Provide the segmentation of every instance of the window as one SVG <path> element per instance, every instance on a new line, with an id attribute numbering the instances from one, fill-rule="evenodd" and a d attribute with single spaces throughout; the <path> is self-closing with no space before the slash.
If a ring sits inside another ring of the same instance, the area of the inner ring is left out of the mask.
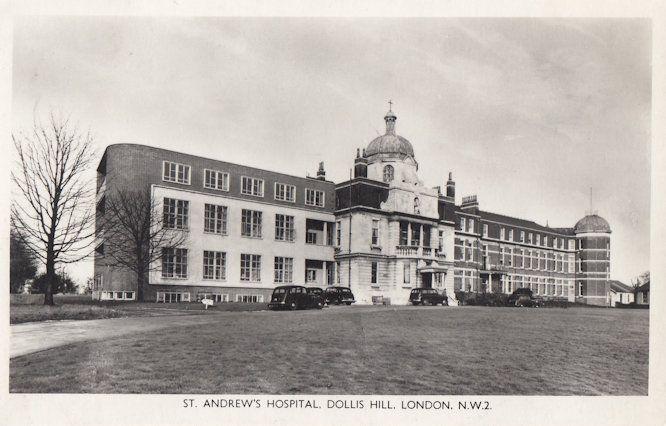
<path id="1" fill-rule="evenodd" d="M 414 246 L 419 246 L 420 244 L 420 234 L 421 226 L 419 225 L 412 225 L 411 245 Z"/>
<path id="2" fill-rule="evenodd" d="M 465 231 L 466 231 L 467 228 L 466 223 L 466 219 L 465 217 L 461 217 L 460 220 L 460 230 Z"/>
<path id="3" fill-rule="evenodd" d="M 209 299 L 214 301 L 215 302 L 229 302 L 229 295 L 227 294 L 213 293 L 198 293 L 197 296 L 197 301 L 199 302 L 203 299 Z"/>
<path id="4" fill-rule="evenodd" d="M 185 184 L 190 185 L 190 166 L 176 163 L 172 162 L 164 161 L 163 164 L 163 181 L 170 182 Z"/>
<path id="5" fill-rule="evenodd" d="M 471 217 L 468 221 L 468 227 L 467 232 L 471 232 L 473 233 L 475 232 L 474 223 L 474 219 L 472 218 Z"/>
<path id="6" fill-rule="evenodd" d="M 336 246 L 341 246 L 341 221 L 337 221 L 336 224 Z"/>
<path id="7" fill-rule="evenodd" d="M 157 302 L 171 303 L 188 302 L 190 301 L 190 292 L 157 292 Z"/>
<path id="8" fill-rule="evenodd" d="M 575 240 L 573 239 L 569 239 L 568 242 L 568 250 L 575 250 Z"/>
<path id="9" fill-rule="evenodd" d="M 250 195 L 259 197 L 263 197 L 264 193 L 264 182 L 262 179 L 254 178 L 243 176 L 241 180 L 241 193 L 245 195 Z"/>
<path id="10" fill-rule="evenodd" d="M 524 243 L 525 241 L 525 233 L 524 231 L 520 231 L 520 242 Z"/>
<path id="11" fill-rule="evenodd" d="M 444 233 L 442 230 L 438 231 L 438 249 L 441 253 L 443 251 L 444 237 L 443 235 Z"/>
<path id="12" fill-rule="evenodd" d="M 378 266 L 377 262 L 371 262 L 371 282 L 372 284 L 376 284 L 377 282 L 377 270 Z"/>
<path id="13" fill-rule="evenodd" d="M 306 282 L 309 283 L 315 283 L 317 280 L 317 270 L 308 268 L 307 270 L 306 268 Z"/>
<path id="14" fill-rule="evenodd" d="M 124 300 L 133 300 L 134 298 L 134 292 L 124 292 Z"/>
<path id="15" fill-rule="evenodd" d="M 408 245 L 409 231 L 409 226 L 408 222 L 401 221 L 400 224 L 400 234 L 399 245 L 405 246 Z"/>
<path id="16" fill-rule="evenodd" d="M 204 225 L 204 232 L 226 235 L 227 233 L 227 207 L 225 206 L 209 204 L 205 204 Z"/>
<path id="17" fill-rule="evenodd" d="M 274 257 L 274 281 L 277 283 L 293 283 L 293 258 L 283 257 Z"/>
<path id="18" fill-rule="evenodd" d="M 309 244 L 317 244 L 317 233 L 315 232 L 316 231 L 308 230 L 306 234 L 306 243 Z"/>
<path id="19" fill-rule="evenodd" d="M 483 224 L 483 237 L 485 237 L 487 238 L 489 234 L 488 231 L 489 231 L 488 226 L 487 224 Z"/>
<path id="20" fill-rule="evenodd" d="M 229 174 L 224 172 L 206 169 L 204 171 L 204 187 L 206 188 L 219 190 L 224 191 L 229 191 Z"/>
<path id="21" fill-rule="evenodd" d="M 536 234 L 536 245 L 541 245 L 541 236 L 540 234 Z"/>
<path id="22" fill-rule="evenodd" d="M 226 252 L 210 251 L 203 251 L 203 279 L 218 280 L 222 280 L 226 279 Z"/>
<path id="23" fill-rule="evenodd" d="M 389 183 L 387 182 L 391 182 L 394 178 L 394 170 L 393 166 L 389 165 L 386 165 L 383 170 L 383 181 Z"/>
<path id="24" fill-rule="evenodd" d="M 379 245 L 379 220 L 373 218 L 372 223 L 372 230 L 371 243 L 374 247 L 375 246 Z"/>
<path id="25" fill-rule="evenodd" d="M 582 282 L 579 282 L 578 287 L 578 296 L 583 296 L 583 286 Z"/>
<path id="26" fill-rule="evenodd" d="M 162 278 L 180 278 L 182 279 L 187 278 L 187 254 L 188 250 L 183 248 L 162 248 Z"/>
<path id="27" fill-rule="evenodd" d="M 261 256 L 253 254 L 241 254 L 241 281 L 246 281 L 259 282 L 261 279 L 260 275 L 261 269 Z"/>
<path id="28" fill-rule="evenodd" d="M 236 297 L 236 302 L 247 303 L 263 303 L 263 295 L 258 295 L 254 294 L 254 295 L 237 294 Z"/>
<path id="29" fill-rule="evenodd" d="M 176 229 L 188 229 L 188 221 L 189 201 L 183 200 L 178 200 L 170 198 L 164 198 L 163 203 L 163 219 L 165 228 Z"/>
<path id="30" fill-rule="evenodd" d="M 528 233 L 527 242 L 530 244 L 534 243 L 533 242 L 533 235 L 532 233 Z"/>
<path id="31" fill-rule="evenodd" d="M 246 209 L 242 209 L 241 235 L 249 237 L 262 238 L 262 212 L 258 211 L 250 210 Z"/>
<path id="32" fill-rule="evenodd" d="M 281 183 L 275 183 L 275 192 L 274 196 L 275 200 L 278 200 L 291 202 L 295 202 L 296 189 L 294 185 L 290 185 Z"/>
<path id="33" fill-rule="evenodd" d="M 502 227 L 500 229 L 500 239 L 503 240 L 505 239 L 505 233 L 506 235 L 505 229 L 506 228 Z"/>
<path id="34" fill-rule="evenodd" d="M 403 264 L 403 281 L 405 284 L 409 284 L 411 279 L 411 265 L 408 261 Z"/>
<path id="35" fill-rule="evenodd" d="M 323 191 L 307 188 L 305 190 L 305 204 L 311 206 L 324 207 L 324 193 Z"/>
<path id="36" fill-rule="evenodd" d="M 509 241 L 514 241 L 514 234 L 513 229 L 509 229 L 508 237 Z"/>
<path id="37" fill-rule="evenodd" d="M 294 216 L 285 215 L 281 214 L 275 214 L 275 239 L 281 241 L 295 241 L 295 225 Z"/>

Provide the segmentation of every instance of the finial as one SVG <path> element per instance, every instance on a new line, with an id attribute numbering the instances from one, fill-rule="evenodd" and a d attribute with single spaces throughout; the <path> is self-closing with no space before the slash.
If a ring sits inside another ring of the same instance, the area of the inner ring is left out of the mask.
<path id="1" fill-rule="evenodd" d="M 452 178 L 452 173 L 453 172 L 449 171 L 448 180 L 450 181 L 454 180 Z"/>
<path id="2" fill-rule="evenodd" d="M 360 148 L 357 148 L 356 158 L 360 158 Z"/>
<path id="3" fill-rule="evenodd" d="M 388 101 L 389 105 L 389 111 L 393 112 L 392 111 L 392 105 L 393 103 L 391 99 Z"/>
<path id="4" fill-rule="evenodd" d="M 364 147 L 362 153 L 363 158 L 367 157 L 366 156 L 366 150 Z"/>

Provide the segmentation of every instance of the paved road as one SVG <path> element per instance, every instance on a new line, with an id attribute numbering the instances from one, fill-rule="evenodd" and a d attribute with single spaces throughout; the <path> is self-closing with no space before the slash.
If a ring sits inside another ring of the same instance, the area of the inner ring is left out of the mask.
<path id="1" fill-rule="evenodd" d="M 82 341 L 104 339 L 132 333 L 147 331 L 176 326 L 197 325 L 219 321 L 220 316 L 232 312 L 223 312 L 214 314 L 141 317 L 132 317 L 94 320 L 73 320 L 37 322 L 13 325 L 10 328 L 10 358 Z"/>

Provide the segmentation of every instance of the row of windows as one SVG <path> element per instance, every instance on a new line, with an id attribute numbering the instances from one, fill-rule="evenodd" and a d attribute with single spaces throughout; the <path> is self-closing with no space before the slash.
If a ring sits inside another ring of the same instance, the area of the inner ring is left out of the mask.
<path id="1" fill-rule="evenodd" d="M 131 291 L 102 291 L 100 294 L 100 300 L 135 300 L 135 292 Z"/>
<path id="2" fill-rule="evenodd" d="M 553 243 L 553 247 L 563 249 L 566 242 L 569 250 L 575 250 L 575 239 L 567 239 L 556 237 L 551 237 L 537 233 L 527 232 L 521 230 L 517 234 L 517 239 L 514 238 L 514 229 L 509 228 L 508 230 L 504 227 L 500 227 L 500 235 L 499 239 L 507 241 L 525 243 L 540 246 L 548 246 L 549 242 Z M 476 231 L 474 229 L 475 221 L 473 218 L 460 217 L 459 226 L 459 230 L 472 233 Z M 485 239 L 489 237 L 489 224 L 482 224 L 482 235 Z"/>
<path id="3" fill-rule="evenodd" d="M 188 249 L 182 248 L 162 248 L 162 278 L 169 278 L 186 279 L 188 275 Z M 203 250 L 203 280 L 226 280 L 227 264 L 226 252 Z M 254 254 L 241 254 L 240 261 L 240 280 L 246 282 L 257 282 L 261 281 L 262 256 Z M 274 283 L 293 283 L 294 259 L 290 257 L 274 257 Z M 317 268 L 306 268 L 305 281 L 309 283 L 317 282 Z"/>
<path id="4" fill-rule="evenodd" d="M 191 166 L 173 162 L 163 161 L 163 181 L 189 185 L 191 181 Z M 230 176 L 228 172 L 206 169 L 204 169 L 204 188 L 222 191 L 229 191 L 230 183 Z M 259 197 L 264 197 L 264 188 L 265 184 L 263 179 L 244 176 L 241 176 L 240 189 L 241 194 Z M 291 202 L 296 202 L 296 186 L 277 182 L 274 185 L 274 199 L 277 200 Z M 324 207 L 325 201 L 325 194 L 323 191 L 310 188 L 305 188 L 304 196 L 306 205 L 320 207 Z"/>
<path id="5" fill-rule="evenodd" d="M 164 198 L 163 211 L 163 219 L 164 227 L 170 229 L 189 229 L 189 201 Z M 223 235 L 227 235 L 228 213 L 228 207 L 222 205 L 204 204 L 204 232 Z M 263 212 L 247 209 L 242 209 L 241 216 L 241 235 L 246 237 L 263 238 Z M 295 242 L 295 217 L 290 215 L 275 214 L 275 240 Z M 306 243 L 313 244 L 319 244 L 318 232 L 309 229 L 306 234 Z M 332 233 L 328 238 L 327 244 L 332 246 Z M 340 238 L 340 234 L 338 230 L 338 245 Z"/>
<path id="6" fill-rule="evenodd" d="M 497 258 L 497 265 L 536 270 L 563 272 L 574 272 L 574 254 L 556 254 L 538 250 L 529 250 L 507 247 L 500 247 L 499 254 Z M 473 244 L 467 240 L 455 239 L 454 259 L 462 261 L 479 262 L 479 253 L 476 251 L 479 244 Z M 495 266 L 489 253 L 488 246 L 484 244 L 480 252 L 481 256 L 480 262 L 484 268 Z M 499 253 L 494 250 L 493 253 Z"/>
<path id="7" fill-rule="evenodd" d="M 190 292 L 162 291 L 156 293 L 156 302 L 168 303 L 191 302 L 191 297 Z M 263 303 L 264 299 L 263 295 L 257 294 L 237 294 L 235 298 L 235 302 L 248 303 Z M 205 298 L 211 299 L 216 302 L 229 302 L 230 300 L 228 294 L 213 293 L 198 293 L 195 300 L 199 301 Z"/>

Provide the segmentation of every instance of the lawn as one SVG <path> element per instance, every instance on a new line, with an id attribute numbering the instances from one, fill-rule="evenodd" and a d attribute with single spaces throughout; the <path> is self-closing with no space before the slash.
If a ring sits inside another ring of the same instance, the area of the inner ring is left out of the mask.
<path id="1" fill-rule="evenodd" d="M 62 320 L 83 320 L 137 316 L 153 316 L 202 313 L 211 313 L 223 311 L 252 311 L 266 309 L 266 303 L 219 303 L 204 312 L 205 308 L 203 304 L 197 303 L 175 303 L 169 304 L 149 302 L 142 303 L 132 302 L 116 302 L 112 301 L 106 302 L 92 301 L 88 296 L 88 299 L 55 299 L 56 306 L 47 306 L 40 304 L 10 304 L 10 324 L 45 321 Z"/>
<path id="2" fill-rule="evenodd" d="M 523 395 L 646 395 L 648 380 L 648 311 L 601 309 L 526 309 L 467 307 L 453 308 L 431 307 L 331 307 L 322 311 L 258 312 L 220 315 L 218 322 L 199 328 L 175 327 L 103 341 L 80 343 L 16 358 L 10 361 L 10 392 L 114 393 L 301 394 L 488 394 Z"/>

